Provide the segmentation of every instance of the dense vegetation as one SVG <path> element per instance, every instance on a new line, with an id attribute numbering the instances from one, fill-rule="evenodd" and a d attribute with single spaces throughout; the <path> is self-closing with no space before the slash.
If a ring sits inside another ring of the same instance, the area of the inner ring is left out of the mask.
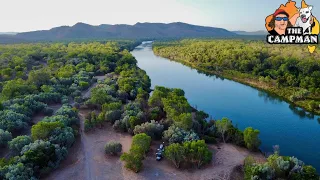
<path id="1" fill-rule="evenodd" d="M 262 41 L 226 40 L 180 40 L 182 41 L 160 42 L 154 43 L 153 49 L 156 54 L 174 60 L 179 61 L 187 65 L 208 73 L 220 75 L 256 87 L 272 92 L 301 107 L 311 112 L 320 113 L 320 58 L 318 53 L 311 54 L 307 51 L 305 46 L 271 45 L 267 44 Z"/>
<path id="2" fill-rule="evenodd" d="M 77 107 L 83 100 L 82 95 L 82 91 L 86 90 L 89 86 L 96 82 L 94 76 L 101 75 L 118 70 L 119 73 L 126 70 L 131 72 L 132 66 L 128 66 L 127 62 L 132 61 L 131 54 L 124 48 L 131 48 L 132 42 L 125 41 L 121 42 L 94 43 L 38 44 L 4 45 L 0 47 L 0 92 L 1 107 L 0 112 L 0 147 L 1 153 L 9 149 L 11 152 L 3 154 L 12 158 L 8 159 L 2 158 L 0 161 L 0 179 L 38 179 L 52 170 L 58 167 L 61 161 L 66 158 L 69 149 L 73 144 L 78 133 L 79 121 L 77 110 L 70 105 Z M 45 118 L 38 122 L 34 121 L 34 117 L 39 114 L 44 114 Z M 50 105 L 59 105 L 62 107 L 55 112 Z M 125 89 L 131 92 L 133 97 L 136 89 L 130 87 Z M 101 101 L 107 101 L 110 99 L 106 98 Z M 118 152 L 119 147 L 115 148 Z"/>
<path id="3" fill-rule="evenodd" d="M 249 156 L 245 159 L 244 172 L 245 170 L 245 180 L 260 179 L 279 179 L 302 180 L 317 180 L 320 178 L 317 174 L 316 169 L 311 166 L 305 164 L 301 161 L 294 157 L 282 156 L 279 155 L 279 151 L 275 151 L 275 153 L 271 155 L 267 158 L 267 162 L 263 163 L 257 163 L 253 157 Z"/>
<path id="4" fill-rule="evenodd" d="M 140 133 L 142 134 L 138 134 L 133 137 L 132 144 L 129 153 L 123 153 L 121 157 L 121 160 L 126 162 L 125 167 L 134 171 L 134 172 L 138 172 L 141 170 L 142 166 L 142 160 L 144 159 L 145 153 L 149 150 L 151 142 L 151 137 L 145 134 L 146 133 Z"/>
<path id="5" fill-rule="evenodd" d="M 107 125 L 111 125 L 115 131 L 124 132 L 134 135 L 130 151 L 122 154 L 120 158 L 125 162 L 125 167 L 138 173 L 143 167 L 143 160 L 150 148 L 151 141 L 161 139 L 169 144 L 166 148 L 164 156 L 178 167 L 195 167 L 199 168 L 212 161 L 212 152 L 206 143 L 226 142 L 245 147 L 254 151 L 258 150 L 260 144 L 259 131 L 250 127 L 242 131 L 232 124 L 231 120 L 224 118 L 220 120 L 208 120 L 209 115 L 190 106 L 183 90 L 179 89 L 156 86 L 151 97 L 149 97 L 151 82 L 145 71 L 137 67 L 137 62 L 126 48 L 130 48 L 132 44 L 125 42 L 124 44 L 112 42 L 96 43 L 39 44 L 15 45 L 0 46 L 1 97 L 0 122 L 0 150 L 10 150 L 10 159 L 0 158 L 0 179 L 38 179 L 59 166 L 60 162 L 65 159 L 78 134 L 79 125 L 78 110 L 83 108 L 91 110 L 84 122 L 85 133 L 94 133 L 94 129 Z M 111 155 L 116 155 L 122 151 L 122 144 L 110 141 L 105 147 L 104 152 Z M 38 122 L 34 121 L 34 117 L 39 114 L 47 116 Z M 50 107 L 58 104 L 62 106 L 56 111 Z M 92 86 L 90 96 L 85 96 L 85 92 Z M 98 77 L 104 77 L 98 81 Z"/>

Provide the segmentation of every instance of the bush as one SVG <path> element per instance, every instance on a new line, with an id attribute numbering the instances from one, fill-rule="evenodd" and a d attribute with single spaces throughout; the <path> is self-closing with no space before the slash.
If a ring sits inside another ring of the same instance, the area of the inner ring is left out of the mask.
<path id="1" fill-rule="evenodd" d="M 58 121 L 54 122 L 47 122 L 41 121 L 35 125 L 32 126 L 31 131 L 31 136 L 33 140 L 43 139 L 43 140 L 48 138 L 48 137 L 53 130 L 59 127 L 63 127 L 64 126 L 62 122 Z"/>
<path id="2" fill-rule="evenodd" d="M 67 156 L 67 150 L 65 147 L 61 147 L 58 145 L 51 144 L 50 142 L 41 140 L 36 140 L 35 142 L 31 143 L 28 145 L 24 146 L 21 152 L 22 158 L 25 163 L 29 163 L 32 164 L 34 170 L 40 170 L 40 172 L 46 172 L 50 169 L 52 169 L 57 168 L 57 167 L 61 161 L 62 160 Z"/>
<path id="3" fill-rule="evenodd" d="M 122 150 L 122 145 L 120 143 L 116 142 L 110 142 L 106 144 L 105 147 L 105 152 L 106 154 L 115 155 L 118 153 L 120 153 Z"/>
<path id="4" fill-rule="evenodd" d="M 20 153 L 23 147 L 26 145 L 30 144 L 32 141 L 31 137 L 29 136 L 17 136 L 17 137 L 13 139 L 9 142 L 9 146 L 10 150 L 16 153 Z"/>
<path id="5" fill-rule="evenodd" d="M 144 152 L 148 152 L 150 147 L 151 141 L 151 137 L 144 133 L 140 133 L 142 134 L 138 134 L 134 136 L 133 135 L 132 144 L 135 145 L 136 145 L 142 148 Z"/>
<path id="6" fill-rule="evenodd" d="M 43 111 L 44 115 L 49 116 L 51 116 L 53 114 L 54 110 L 51 108 L 47 108 L 43 109 Z"/>
<path id="7" fill-rule="evenodd" d="M 12 139 L 12 136 L 10 132 L 6 131 L 5 131 L 2 129 L 0 129 L 0 146 L 6 146 L 8 142 Z"/>
<path id="8" fill-rule="evenodd" d="M 249 127 L 244 130 L 244 141 L 247 148 L 251 150 L 257 150 L 259 147 L 261 143 L 261 142 L 258 136 L 259 136 L 259 130 L 255 130 L 251 127 Z"/>
<path id="9" fill-rule="evenodd" d="M 215 138 L 215 137 L 205 135 L 203 138 L 204 139 L 206 143 L 211 144 L 216 144 L 217 142 Z"/>
<path id="10" fill-rule="evenodd" d="M 92 122 L 87 119 L 85 119 L 84 124 L 84 131 L 87 132 L 93 128 L 93 124 L 91 123 Z"/>
<path id="11" fill-rule="evenodd" d="M 123 161 L 125 161 L 125 167 L 132 170 L 137 173 L 138 172 L 141 170 L 142 166 L 142 161 L 144 158 L 144 154 L 149 150 L 151 141 L 151 137 L 143 133 L 134 135 L 131 147 L 129 153 L 123 153 L 120 158 Z"/>
<path id="12" fill-rule="evenodd" d="M 195 141 L 189 141 L 185 142 L 182 144 L 174 143 L 166 147 L 165 153 L 165 157 L 172 161 L 176 167 L 176 168 L 180 168 L 180 163 L 184 162 L 184 163 L 192 165 L 198 168 L 200 168 L 202 165 L 207 164 L 212 161 L 212 152 L 209 150 L 207 145 L 206 145 L 204 140 L 199 140 Z"/>
<path id="13" fill-rule="evenodd" d="M 149 136 L 150 136 L 154 139 L 159 139 L 161 138 L 164 127 L 164 126 L 153 120 L 150 121 L 152 122 L 147 122 L 140 125 L 135 126 L 134 130 L 134 134 L 145 133 Z"/>
<path id="14" fill-rule="evenodd" d="M 195 133 L 192 131 L 185 131 L 184 129 L 177 127 L 174 125 L 173 125 L 169 127 L 169 129 L 163 132 L 163 139 L 167 140 L 170 143 L 179 143 L 187 141 L 199 140 L 199 136 Z"/>
<path id="15" fill-rule="evenodd" d="M 115 121 L 120 119 L 121 117 L 121 111 L 119 110 L 115 110 L 111 111 L 107 111 L 105 114 L 105 118 L 107 121 L 112 123 L 112 125 Z"/>

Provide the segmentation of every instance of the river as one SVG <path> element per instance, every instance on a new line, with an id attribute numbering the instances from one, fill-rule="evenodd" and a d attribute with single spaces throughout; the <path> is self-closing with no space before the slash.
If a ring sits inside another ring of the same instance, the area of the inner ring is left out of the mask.
<path id="1" fill-rule="evenodd" d="M 191 105 L 206 112 L 215 119 L 220 119 L 223 117 L 227 117 L 242 130 L 249 126 L 260 130 L 260 138 L 262 142 L 260 149 L 267 154 L 273 152 L 273 145 L 280 145 L 280 155 L 290 156 L 294 156 L 302 160 L 307 164 L 312 164 L 319 172 L 320 168 L 320 117 L 311 115 L 298 108 L 291 107 L 289 104 L 276 97 L 271 96 L 264 92 L 243 84 L 211 75 L 207 75 L 189 67 L 165 58 L 154 55 L 151 42 L 144 42 L 132 51 L 133 56 L 137 59 L 139 67 L 147 72 L 151 80 L 152 88 L 157 85 L 173 88 L 180 88 L 184 90 L 186 97 Z"/>

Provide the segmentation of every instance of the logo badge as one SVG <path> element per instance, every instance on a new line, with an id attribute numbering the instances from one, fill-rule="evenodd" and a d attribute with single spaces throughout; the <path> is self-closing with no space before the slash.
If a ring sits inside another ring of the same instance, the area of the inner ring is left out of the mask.
<path id="1" fill-rule="evenodd" d="M 316 48 L 315 44 L 318 44 L 318 36 L 320 27 L 319 22 L 316 18 L 312 13 L 314 9 L 313 5 L 309 5 L 303 0 L 301 2 L 301 6 L 299 7 L 296 6 L 296 2 L 289 0 L 285 5 L 281 4 L 279 8 L 274 11 L 274 13 L 266 17 L 265 22 L 265 26 L 269 34 L 268 34 L 266 39 L 269 44 L 308 44 L 308 48 L 310 53 L 314 52 Z"/>

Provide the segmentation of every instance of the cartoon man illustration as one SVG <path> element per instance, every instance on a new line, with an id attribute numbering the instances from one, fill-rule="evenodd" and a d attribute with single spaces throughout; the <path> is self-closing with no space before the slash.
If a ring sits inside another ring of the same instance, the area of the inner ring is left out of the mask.
<path id="1" fill-rule="evenodd" d="M 272 20 L 270 21 L 268 25 L 273 30 L 267 31 L 272 35 L 285 35 L 286 33 L 286 29 L 287 27 L 291 27 L 293 26 L 289 20 L 289 15 L 285 10 L 281 9 L 278 9 L 274 12 Z"/>

